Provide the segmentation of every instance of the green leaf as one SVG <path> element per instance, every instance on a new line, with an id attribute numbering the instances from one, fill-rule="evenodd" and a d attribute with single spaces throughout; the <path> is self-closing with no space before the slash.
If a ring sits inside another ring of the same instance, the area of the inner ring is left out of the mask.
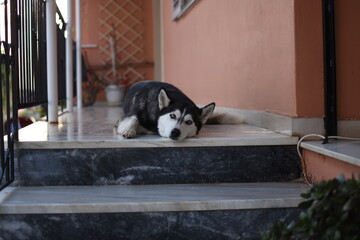
<path id="1" fill-rule="evenodd" d="M 304 210 L 307 209 L 312 205 L 313 201 L 314 200 L 307 200 L 309 201 L 305 201 L 301 202 L 298 206 L 299 208 Z"/>
<path id="2" fill-rule="evenodd" d="M 343 211 L 349 211 L 356 208 L 359 208 L 360 204 L 360 197 L 356 195 L 351 197 L 350 198 L 346 203 L 345 203 L 343 207 Z"/>
<path id="3" fill-rule="evenodd" d="M 311 193 L 309 192 L 305 193 L 302 193 L 300 196 L 303 198 L 307 199 L 311 197 Z"/>
<path id="4" fill-rule="evenodd" d="M 340 231 L 337 230 L 335 233 L 334 238 L 334 240 L 341 240 L 341 235 Z"/>

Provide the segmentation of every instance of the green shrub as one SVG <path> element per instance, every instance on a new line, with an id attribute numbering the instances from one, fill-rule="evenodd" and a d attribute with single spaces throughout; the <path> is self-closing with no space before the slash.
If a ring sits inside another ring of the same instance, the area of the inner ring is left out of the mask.
<path id="1" fill-rule="evenodd" d="M 353 177 L 345 181 L 345 176 L 341 175 L 335 179 L 328 181 L 324 181 L 314 185 L 307 193 L 300 195 L 306 200 L 298 205 L 302 211 L 297 220 L 288 225 L 278 220 L 270 230 L 262 234 L 262 240 L 297 240 L 314 239 L 355 240 L 360 239 L 360 176 L 358 180 Z"/>

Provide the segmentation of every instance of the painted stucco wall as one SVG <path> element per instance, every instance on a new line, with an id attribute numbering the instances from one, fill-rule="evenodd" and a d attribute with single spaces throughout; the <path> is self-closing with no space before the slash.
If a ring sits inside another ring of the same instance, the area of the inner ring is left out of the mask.
<path id="1" fill-rule="evenodd" d="M 89 0 L 85 1 L 82 1 L 82 23 L 82 45 L 98 45 L 100 41 L 100 18 L 105 18 L 107 14 L 107 11 L 101 12 L 99 7 L 109 1 L 106 0 Z M 144 32 L 143 34 L 144 52 L 144 61 L 152 62 L 154 60 L 153 37 L 152 5 L 152 2 L 147 0 L 137 0 L 137 2 L 142 2 L 143 15 L 141 15 L 144 24 L 143 28 Z M 100 53 L 99 48 L 98 47 L 91 49 L 84 49 L 87 53 L 89 58 L 90 64 L 96 66 L 102 64 L 103 57 Z M 125 17 L 120 10 L 115 13 L 120 19 Z M 152 80 L 152 75 L 148 77 Z"/>
<path id="2" fill-rule="evenodd" d="M 83 48 L 82 52 L 87 55 L 88 60 L 90 67 L 97 69 L 104 67 L 105 59 L 110 58 L 101 52 L 99 46 L 102 42 L 100 38 L 100 31 L 105 28 L 101 29 L 100 20 L 107 18 L 109 14 L 115 14 L 119 19 L 126 18 L 126 15 L 120 10 L 116 10 L 115 6 L 110 4 L 110 8 L 113 7 L 115 13 L 109 13 L 109 11 L 100 11 L 100 6 L 110 2 L 107 0 L 83 0 L 81 6 L 82 18 L 81 16 L 82 34 L 82 45 L 92 45 L 96 48 Z M 142 28 L 143 32 L 143 36 L 141 40 L 144 47 L 144 50 L 141 56 L 145 62 L 154 63 L 153 16 L 153 8 L 152 1 L 148 0 L 134 0 L 143 5 L 142 6 L 142 11 L 144 12 L 138 14 L 142 20 L 143 24 Z M 153 68 L 150 64 L 145 66 L 138 67 L 139 71 L 144 74 L 146 80 L 152 80 L 154 77 Z M 105 101 L 104 92 L 100 92 L 97 96 L 97 101 Z M 99 76 L 103 73 L 99 70 L 96 70 Z M 120 52 L 119 54 L 120 58 L 124 55 Z M 123 68 L 119 71 L 125 72 L 125 68 Z M 117 2 L 122 3 L 122 0 L 118 0 Z M 132 51 L 130 46 L 127 50 Z M 73 16 L 75 26 L 75 15 L 74 18 Z M 75 9 L 75 4 L 72 8 Z"/>
<path id="3" fill-rule="evenodd" d="M 305 161 L 306 165 L 307 172 L 313 181 L 318 182 L 323 180 L 327 180 L 332 179 L 336 177 L 340 174 L 344 174 L 346 178 L 350 178 L 353 174 L 356 178 L 360 172 L 360 167 L 352 164 L 337 160 L 337 159 L 325 156 L 321 154 L 317 153 L 304 149 L 303 152 L 303 157 Z"/>
<path id="4" fill-rule="evenodd" d="M 176 22 L 172 21 L 172 1 L 163 1 L 164 25 L 164 81 L 176 84 L 199 103 L 214 101 L 219 105 L 238 108 L 259 110 L 294 117 L 323 117 L 324 112 L 323 79 L 322 0 L 200 0 L 186 15 Z M 353 103 L 360 102 L 360 94 L 357 94 L 360 82 L 359 56 L 360 52 L 360 30 L 354 23 L 360 21 L 360 15 L 356 13 L 360 8 L 360 2 L 356 0 L 336 1 L 337 64 L 339 120 L 360 120 L 360 109 Z"/>
<path id="5" fill-rule="evenodd" d="M 206 103 L 214 100 L 218 105 L 246 109 L 262 110 L 292 116 L 296 115 L 295 51 L 294 38 L 294 0 L 239 0 L 202 0 L 197 3 L 190 12 L 177 22 L 172 21 L 172 6 L 171 1 L 164 1 L 164 80 L 180 87 L 198 103 Z"/>
<path id="6" fill-rule="evenodd" d="M 294 10 L 295 16 L 294 20 L 295 36 L 295 60 L 296 72 L 295 76 L 296 92 L 296 116 L 303 117 L 322 117 L 324 113 L 324 93 L 323 58 L 323 41 L 322 18 L 322 0 L 294 0 Z"/>
<path id="7" fill-rule="evenodd" d="M 105 0 L 83 0 L 82 3 L 82 44 L 93 44 L 98 45 L 100 41 L 100 34 L 99 36 L 100 28 L 100 18 L 108 17 L 106 11 L 101 12 L 99 6 L 109 1 Z M 143 11 L 143 19 L 144 27 L 143 25 L 144 33 L 144 60 L 151 62 L 154 60 L 153 35 L 152 10 L 152 2 L 147 0 L 137 0 L 137 2 L 141 2 Z M 93 49 L 88 49 L 84 50 L 88 54 L 90 63 L 94 65 L 99 65 L 102 61 L 102 57 L 97 47 Z M 117 11 L 117 15 L 119 19 L 124 18 L 121 11 Z"/>
<path id="8" fill-rule="evenodd" d="M 199 104 L 204 104 L 214 101 L 221 106 L 265 111 L 293 117 L 323 117 L 323 61 L 321 0 L 199 0 L 187 14 L 176 22 L 172 20 L 172 0 L 162 1 L 164 80 L 178 86 Z M 336 1 L 336 24 L 338 99 L 338 115 L 340 120 L 360 120 L 360 108 L 355 106 L 360 100 L 358 92 L 360 88 L 360 61 L 358 57 L 360 53 L 360 30 L 355 23 L 360 21 L 359 9 L 360 1 L 354 0 Z M 99 37 L 99 4 L 106 0 L 82 1 L 83 44 L 97 44 Z M 143 0 L 145 30 L 145 61 L 154 61 L 153 37 L 152 0 Z M 86 49 L 91 65 L 101 65 L 99 49 Z M 153 79 L 152 68 L 147 78 Z"/>
<path id="9" fill-rule="evenodd" d="M 358 25 L 360 22 L 360 1 L 356 0 L 345 0 L 341 1 L 335 1 L 335 16 L 336 20 L 335 24 L 336 42 L 337 86 L 338 108 L 338 115 L 341 120 L 360 120 L 360 109 L 359 105 L 360 101 L 360 57 L 360 29 Z"/>

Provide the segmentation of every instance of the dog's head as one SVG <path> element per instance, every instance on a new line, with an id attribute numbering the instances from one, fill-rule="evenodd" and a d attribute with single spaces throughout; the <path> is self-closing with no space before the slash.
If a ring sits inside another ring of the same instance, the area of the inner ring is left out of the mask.
<path id="1" fill-rule="evenodd" d="M 193 104 L 188 104 L 181 102 L 171 101 L 164 89 L 161 89 L 159 93 L 158 98 L 160 112 L 160 116 L 158 120 L 158 131 L 160 136 L 172 139 L 172 140 L 179 141 L 197 135 L 203 125 L 211 115 L 215 107 L 215 103 L 211 103 L 202 108 L 198 108 Z"/>

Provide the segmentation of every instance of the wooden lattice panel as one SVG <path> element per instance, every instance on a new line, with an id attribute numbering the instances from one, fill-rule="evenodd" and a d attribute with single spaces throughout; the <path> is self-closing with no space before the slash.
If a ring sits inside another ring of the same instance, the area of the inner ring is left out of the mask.
<path id="1" fill-rule="evenodd" d="M 99 49 L 104 58 L 103 64 L 108 66 L 111 65 L 112 61 L 111 57 L 113 53 L 109 43 L 112 36 L 115 41 L 115 53 L 117 60 L 117 65 L 123 67 L 116 67 L 120 75 L 124 75 L 130 78 L 131 81 L 134 82 L 145 79 L 145 73 L 133 66 L 144 62 L 144 49 L 143 0 L 107 0 L 106 2 L 102 2 L 99 6 L 101 16 L 100 17 L 100 30 L 99 34 L 100 40 Z M 112 69 L 108 67 L 104 74 L 105 81 L 109 81 L 113 78 Z M 132 66 L 124 68 L 128 64 Z"/>

